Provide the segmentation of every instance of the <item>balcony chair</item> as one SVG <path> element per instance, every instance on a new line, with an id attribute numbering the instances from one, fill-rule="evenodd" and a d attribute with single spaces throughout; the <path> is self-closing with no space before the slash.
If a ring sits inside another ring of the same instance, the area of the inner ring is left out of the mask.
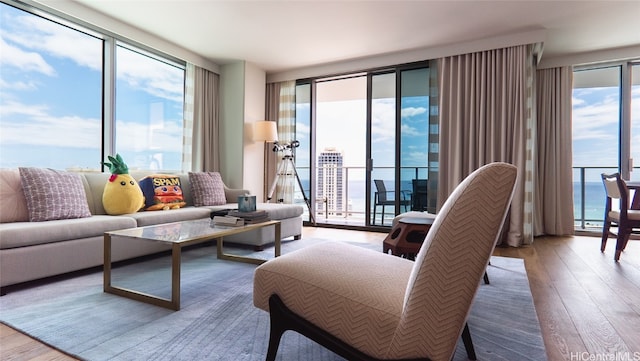
<path id="1" fill-rule="evenodd" d="M 422 212 L 427 210 L 427 195 L 428 179 L 413 179 L 412 182 L 411 205 L 411 211 L 418 211 Z"/>
<path id="2" fill-rule="evenodd" d="M 253 300 L 256 307 L 270 312 L 270 337 L 266 360 L 270 361 L 275 359 L 282 334 L 287 330 L 296 331 L 349 360 L 421 360 L 450 361 L 454 353 L 458 338 L 462 335 L 466 345 L 471 344 L 469 329 L 465 325 L 474 298 L 500 233 L 512 197 L 517 171 L 514 166 L 504 163 L 491 163 L 473 172 L 451 194 L 436 217 L 414 262 L 409 260 L 341 242 L 326 242 L 306 247 L 265 262 L 255 270 Z"/>
<path id="3" fill-rule="evenodd" d="M 372 224 L 375 225 L 376 223 L 376 212 L 378 206 L 382 206 L 381 223 L 383 226 L 384 224 L 385 207 L 390 206 L 395 207 L 395 202 L 394 191 L 387 191 L 383 180 L 377 179 L 374 182 L 376 188 L 376 192 L 374 194 L 374 211 Z M 404 191 L 401 191 L 400 205 L 404 207 L 405 212 L 408 211 L 408 208 L 411 204 L 411 200 L 407 198 Z"/>
<path id="4" fill-rule="evenodd" d="M 625 248 L 631 233 L 640 232 L 640 210 L 636 210 L 630 209 L 629 192 L 626 183 L 621 177 L 619 173 L 609 174 L 602 173 L 601 175 L 604 185 L 606 193 L 606 200 L 602 238 L 601 247 L 601 252 L 604 252 L 609 234 L 616 235 L 610 231 L 612 225 L 618 228 L 616 247 L 614 259 L 618 263 L 621 253 Z M 613 200 L 619 200 L 619 208 L 613 210 Z"/>

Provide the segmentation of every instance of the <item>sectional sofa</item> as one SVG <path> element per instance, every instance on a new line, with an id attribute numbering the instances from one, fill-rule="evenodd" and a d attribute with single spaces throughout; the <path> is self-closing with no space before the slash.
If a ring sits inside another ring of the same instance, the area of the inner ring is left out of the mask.
<path id="1" fill-rule="evenodd" d="M 151 211 L 139 211 L 131 214 L 107 215 L 102 204 L 103 191 L 110 175 L 106 173 L 90 172 L 64 172 L 80 178 L 82 184 L 80 192 L 85 196 L 89 214 L 83 214 L 79 217 L 72 215 L 66 219 L 55 219 L 43 221 L 32 221 L 28 203 L 33 207 L 33 190 L 25 194 L 19 169 L 0 169 L 0 287 L 5 291 L 7 286 L 102 265 L 103 261 L 103 234 L 108 231 L 209 217 L 213 210 L 236 209 L 238 196 L 249 194 L 247 190 L 227 188 L 223 183 L 225 204 L 210 206 L 195 206 L 189 174 L 178 174 L 186 206 L 178 209 Z M 271 220 L 281 220 L 281 235 L 283 239 L 290 237 L 297 239 L 301 238 L 303 206 L 263 203 L 256 206 L 267 211 Z M 113 245 L 113 260 L 117 261 L 160 252 L 169 248 L 165 245 L 148 242 L 119 242 Z M 272 226 L 224 238 L 226 242 L 250 245 L 258 249 L 275 241 Z M 41 208 L 54 210 L 61 206 L 45 199 L 39 200 Z M 148 176 L 151 172 L 130 172 L 136 180 Z"/>

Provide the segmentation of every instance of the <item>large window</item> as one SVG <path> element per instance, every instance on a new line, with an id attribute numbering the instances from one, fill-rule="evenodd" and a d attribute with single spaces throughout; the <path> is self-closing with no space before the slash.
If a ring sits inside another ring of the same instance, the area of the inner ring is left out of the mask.
<path id="1" fill-rule="evenodd" d="M 0 3 L 0 45 L 2 49 L 0 60 L 0 167 L 35 166 L 59 169 L 100 170 L 104 154 L 120 153 L 132 169 L 150 169 L 181 170 L 183 129 L 184 65 L 162 56 L 139 48 L 94 29 L 90 29 L 47 15 L 40 16 L 22 9 Z"/>
<path id="2" fill-rule="evenodd" d="M 300 81 L 296 90 L 296 138 L 302 142 L 296 152 L 298 172 L 301 176 L 303 185 L 312 202 L 312 211 L 316 222 L 357 226 L 389 226 L 396 213 L 411 210 L 429 210 L 431 205 L 435 206 L 435 191 L 431 196 L 434 202 L 429 202 L 427 183 L 435 179 L 437 171 L 429 167 L 430 144 L 429 109 L 429 69 L 424 63 L 405 67 L 401 66 L 325 78 Z"/>
<path id="3" fill-rule="evenodd" d="M 598 228 L 602 226 L 605 194 L 600 174 L 620 172 L 625 179 L 640 180 L 640 89 L 640 73 L 637 63 L 620 63 L 601 67 L 578 69 L 574 73 L 573 108 L 573 158 L 574 180 L 574 207 L 577 229 Z"/>
<path id="4" fill-rule="evenodd" d="M 73 167 L 98 169 L 101 159 L 102 127 L 102 57 L 103 41 L 93 36 L 61 25 L 4 4 L 0 4 L 0 45 L 2 52 L 0 65 L 0 168 L 23 166 L 40 166 L 60 169 Z"/>
<path id="5" fill-rule="evenodd" d="M 182 154 L 184 69 L 135 50 L 118 45 L 116 55 L 116 95 L 115 108 L 116 119 L 115 138 L 117 151 L 127 160 L 129 167 L 148 169 L 181 170 Z"/>

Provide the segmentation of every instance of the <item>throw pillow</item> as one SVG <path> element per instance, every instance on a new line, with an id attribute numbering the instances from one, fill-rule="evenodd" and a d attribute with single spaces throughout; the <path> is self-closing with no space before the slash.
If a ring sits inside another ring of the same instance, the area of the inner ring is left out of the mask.
<path id="1" fill-rule="evenodd" d="M 220 175 L 218 172 L 189 172 L 189 179 L 191 186 L 191 190 L 195 206 L 205 206 L 222 205 L 226 204 L 226 198 L 224 190 L 224 184 Z"/>
<path id="2" fill-rule="evenodd" d="M 18 169 L 2 169 L 0 172 L 0 204 L 2 204 L 2 208 L 0 208 L 0 223 L 23 222 L 29 221 L 29 216 L 26 204 L 25 196 L 22 188 L 20 174 Z"/>
<path id="3" fill-rule="evenodd" d="M 158 210 L 178 209 L 186 205 L 184 199 L 179 176 L 171 175 L 151 175 L 141 179 L 138 182 L 145 198 L 145 204 L 144 209 L 149 211 Z"/>
<path id="4" fill-rule="evenodd" d="M 62 219 L 67 219 L 91 217 L 82 180 L 80 175 L 68 172 L 50 169 L 26 167 L 19 168 L 22 187 L 24 191 L 30 221 L 35 222 Z"/>

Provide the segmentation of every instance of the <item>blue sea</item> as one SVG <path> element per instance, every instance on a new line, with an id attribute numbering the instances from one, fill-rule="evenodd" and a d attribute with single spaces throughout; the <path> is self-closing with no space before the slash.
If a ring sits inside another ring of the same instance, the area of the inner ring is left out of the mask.
<path id="1" fill-rule="evenodd" d="M 605 198 L 605 194 L 603 186 L 601 182 L 585 182 L 584 213 L 584 218 L 588 223 L 601 222 L 604 216 Z M 347 194 L 351 212 L 364 213 L 365 205 L 365 181 L 350 181 Z M 574 215 L 575 219 L 582 219 L 582 204 L 580 183 L 574 183 L 573 189 L 574 191 Z M 305 194 L 310 199 L 308 181 L 302 180 L 303 187 L 305 187 Z M 411 192 L 411 182 L 406 182 L 401 186 L 404 191 Z M 386 184 L 393 184 L 389 180 Z M 372 190 L 375 191 L 375 188 L 372 184 Z"/>

